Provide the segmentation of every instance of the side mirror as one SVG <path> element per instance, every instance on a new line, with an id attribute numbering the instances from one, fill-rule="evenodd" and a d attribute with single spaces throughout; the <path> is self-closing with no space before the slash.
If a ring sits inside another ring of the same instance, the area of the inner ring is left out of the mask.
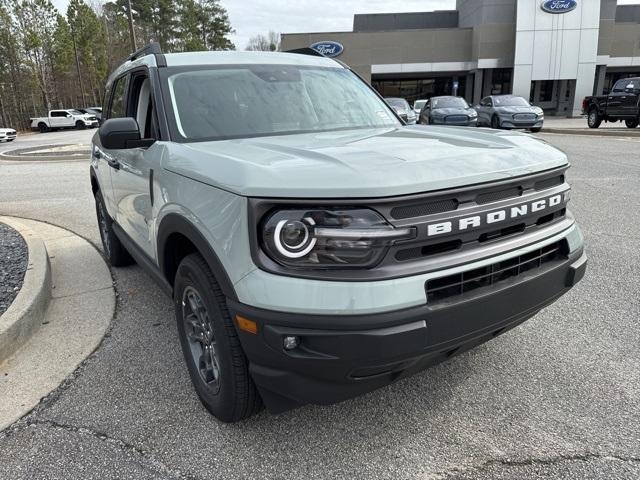
<path id="1" fill-rule="evenodd" d="M 71 114 L 67 113 L 66 116 L 66 118 L 70 118 L 73 116 Z"/>
<path id="2" fill-rule="evenodd" d="M 114 118 L 104 121 L 99 128 L 99 136 L 102 146 L 106 149 L 126 149 L 144 147 L 148 147 L 154 143 L 155 139 L 142 139 L 140 133 L 138 123 L 133 117 L 124 117 L 122 118 Z"/>

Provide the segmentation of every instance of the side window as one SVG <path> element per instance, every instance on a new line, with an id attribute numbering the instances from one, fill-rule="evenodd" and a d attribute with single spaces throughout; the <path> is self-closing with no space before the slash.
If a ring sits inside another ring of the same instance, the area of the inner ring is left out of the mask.
<path id="1" fill-rule="evenodd" d="M 628 81 L 626 86 L 625 87 L 627 92 L 632 92 L 640 89 L 640 80 L 630 80 L 632 81 Z"/>
<path id="2" fill-rule="evenodd" d="M 66 117 L 67 113 L 66 111 L 51 111 L 51 117 Z"/>
<path id="3" fill-rule="evenodd" d="M 625 90 L 626 84 L 628 84 L 628 80 L 623 79 L 618 81 L 617 81 L 615 85 L 614 84 L 613 92 L 624 92 Z"/>
<path id="4" fill-rule="evenodd" d="M 489 98 L 487 96 L 480 101 L 480 106 L 487 107 L 485 106 L 490 106 Z"/>
<path id="5" fill-rule="evenodd" d="M 149 138 L 158 139 L 156 117 L 153 104 L 150 79 L 146 73 L 134 73 L 132 76 L 129 103 L 127 116 L 135 118 L 138 124 L 142 138 Z"/>
<path id="6" fill-rule="evenodd" d="M 124 76 L 117 79 L 112 87 L 112 91 L 110 107 L 108 112 L 106 118 L 120 118 L 126 116 L 125 107 L 126 109 L 126 94 L 127 76 Z"/>

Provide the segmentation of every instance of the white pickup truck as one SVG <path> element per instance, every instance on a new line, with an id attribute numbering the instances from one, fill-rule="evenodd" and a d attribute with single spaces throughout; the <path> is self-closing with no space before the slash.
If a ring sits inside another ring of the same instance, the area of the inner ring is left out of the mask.
<path id="1" fill-rule="evenodd" d="M 40 117 L 30 118 L 32 130 L 38 130 L 42 133 L 52 130 L 67 128 L 74 128 L 78 129 L 91 128 L 95 128 L 99 126 L 99 122 L 95 115 L 90 114 L 86 114 L 74 109 L 66 110 L 50 110 L 47 117 Z"/>

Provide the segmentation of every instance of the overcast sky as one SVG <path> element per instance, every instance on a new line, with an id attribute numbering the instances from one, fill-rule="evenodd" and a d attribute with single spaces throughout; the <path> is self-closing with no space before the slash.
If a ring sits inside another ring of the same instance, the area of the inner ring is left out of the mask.
<path id="1" fill-rule="evenodd" d="M 456 1 L 452 0 L 288 0 L 221 0 L 221 4 L 228 10 L 232 26 L 236 32 L 231 38 L 238 49 L 244 49 L 249 38 L 254 35 L 272 30 L 279 33 L 351 31 L 353 22 L 353 14 L 358 13 L 408 12 L 454 9 Z M 66 12 L 67 0 L 53 0 L 54 5 L 62 12 Z M 640 0 L 618 0 L 618 4 L 629 4 L 640 3 Z"/>
<path id="2" fill-rule="evenodd" d="M 221 3 L 228 11 L 232 25 L 236 32 L 231 38 L 238 49 L 244 49 L 249 37 L 272 30 L 280 33 L 352 31 L 354 13 L 411 12 L 450 9 L 455 9 L 455 0 L 326 0 L 322 1 L 314 0 L 222 0 Z"/>

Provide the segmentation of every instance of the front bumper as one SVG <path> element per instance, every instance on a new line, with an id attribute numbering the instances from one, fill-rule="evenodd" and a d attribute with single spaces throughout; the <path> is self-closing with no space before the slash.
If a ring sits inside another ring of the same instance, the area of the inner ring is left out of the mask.
<path id="1" fill-rule="evenodd" d="M 250 371 L 268 409 L 275 414 L 307 403 L 331 404 L 365 393 L 403 378 L 493 338 L 529 318 L 564 294 L 583 277 L 586 269 L 586 256 L 580 248 L 544 269 L 534 270 L 504 282 L 460 296 L 454 300 L 381 313 L 354 315 L 309 315 L 271 311 L 229 301 L 229 308 L 233 316 L 239 315 L 258 323 L 258 334 L 253 334 L 239 330 L 240 341 L 250 362 Z M 301 345 L 290 352 L 283 349 L 283 336 L 298 336 Z"/>
<path id="2" fill-rule="evenodd" d="M 520 121 L 514 120 L 510 114 L 509 116 L 500 116 L 500 124 L 502 128 L 526 129 L 533 128 L 543 128 L 544 118 L 530 121 Z"/>

